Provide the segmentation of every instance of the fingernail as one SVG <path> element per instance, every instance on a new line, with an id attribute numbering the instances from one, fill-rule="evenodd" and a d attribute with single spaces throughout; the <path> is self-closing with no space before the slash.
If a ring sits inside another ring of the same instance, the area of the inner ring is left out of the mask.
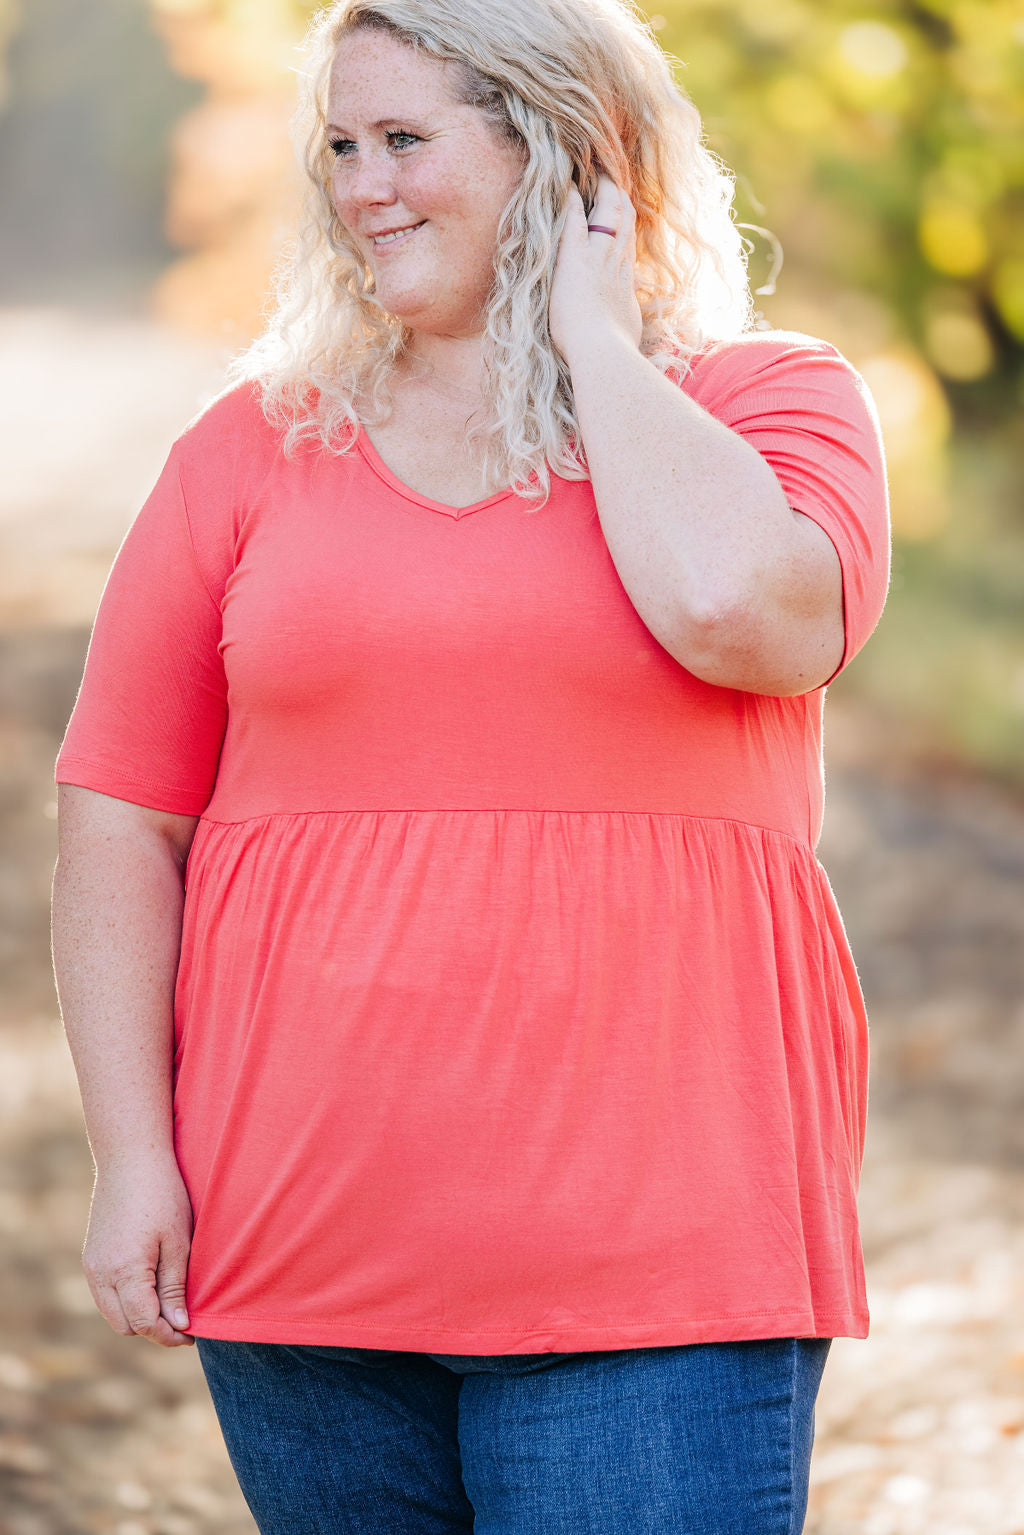
<path id="1" fill-rule="evenodd" d="M 177 1327 L 184 1327 L 188 1325 L 188 1316 L 186 1311 L 179 1308 L 174 1312 L 174 1320 Z"/>

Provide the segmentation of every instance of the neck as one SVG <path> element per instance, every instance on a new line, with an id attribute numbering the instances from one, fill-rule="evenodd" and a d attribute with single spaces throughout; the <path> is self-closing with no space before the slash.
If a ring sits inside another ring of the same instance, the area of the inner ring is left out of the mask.
<path id="1" fill-rule="evenodd" d="M 461 399 L 479 401 L 483 392 L 483 363 L 482 338 L 478 335 L 466 337 L 453 337 L 416 333 L 410 339 L 403 357 L 403 370 L 408 378 L 423 380 Z"/>

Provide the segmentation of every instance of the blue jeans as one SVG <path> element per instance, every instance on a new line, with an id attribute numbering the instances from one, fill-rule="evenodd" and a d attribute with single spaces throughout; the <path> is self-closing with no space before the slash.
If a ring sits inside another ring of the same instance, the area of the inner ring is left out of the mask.
<path id="1" fill-rule="evenodd" d="M 831 1339 L 788 1338 L 560 1354 L 458 1356 L 353 1348 L 199 1340 L 198 1351 L 236 1475 L 262 1535 L 437 1535 L 473 1531 L 478 1535 L 800 1535 L 805 1516 L 816 1397 Z"/>

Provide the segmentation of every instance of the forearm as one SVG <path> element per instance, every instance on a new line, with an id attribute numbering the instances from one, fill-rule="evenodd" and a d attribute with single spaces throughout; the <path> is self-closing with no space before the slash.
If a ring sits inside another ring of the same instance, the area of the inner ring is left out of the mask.
<path id="1" fill-rule="evenodd" d="M 836 626 L 821 622 L 830 607 L 841 612 L 839 565 L 824 582 L 820 530 L 791 510 L 771 466 L 753 446 L 705 410 L 662 374 L 620 332 L 598 327 L 575 339 L 567 357 L 572 373 L 575 402 L 603 532 L 622 584 L 646 626 L 679 662 L 710 681 L 770 692 L 777 672 L 781 691 L 797 690 L 804 671 L 820 670 L 822 680 L 838 662 Z"/>
<path id="2" fill-rule="evenodd" d="M 53 957 L 62 1017 L 78 1076 L 90 1145 L 99 1171 L 173 1157 L 172 1080 L 174 986 L 180 950 L 183 892 L 181 864 L 170 844 L 158 834 L 119 836 L 101 828 L 80 831 L 63 841 L 53 880 Z"/>

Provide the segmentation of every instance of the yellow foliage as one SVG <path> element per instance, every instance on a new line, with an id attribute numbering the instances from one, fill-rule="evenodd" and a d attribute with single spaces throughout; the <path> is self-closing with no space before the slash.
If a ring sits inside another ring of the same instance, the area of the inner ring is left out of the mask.
<path id="1" fill-rule="evenodd" d="M 829 132 L 835 124 L 836 114 L 831 102 L 821 87 L 811 76 L 793 71 L 779 75 L 769 83 L 765 93 L 765 104 L 772 118 L 787 132 L 810 137 Z"/>
<path id="2" fill-rule="evenodd" d="M 935 306 L 925 321 L 925 344 L 929 357 L 939 372 L 948 378 L 961 382 L 968 382 L 981 378 L 990 372 L 995 360 L 994 348 L 987 329 L 978 315 L 963 306 Z"/>
<path id="3" fill-rule="evenodd" d="M 918 230 L 920 247 L 929 264 L 936 270 L 950 276 L 960 277 L 971 276 L 983 269 L 989 258 L 989 246 L 985 231 L 975 211 L 960 202 L 938 198 L 926 203 L 920 215 Z"/>
<path id="4" fill-rule="evenodd" d="M 808 20 L 806 7 L 797 0 L 773 0 L 772 5 L 766 5 L 763 0 L 740 0 L 737 7 L 739 19 L 747 30 L 756 37 L 772 43 L 788 43 L 797 38 L 806 30 Z"/>
<path id="5" fill-rule="evenodd" d="M 1004 323 L 1014 335 L 1024 342 L 1024 257 L 1009 257 L 998 263 L 993 274 L 992 285 L 992 296 Z"/>
<path id="6" fill-rule="evenodd" d="M 915 350 L 894 345 L 862 361 L 859 367 L 877 405 L 885 444 L 895 535 L 909 540 L 922 541 L 936 537 L 948 524 L 951 513 L 947 451 L 952 419 L 946 396 L 934 372 Z"/>
<path id="7" fill-rule="evenodd" d="M 839 35 L 838 48 L 845 63 L 857 73 L 875 80 L 887 80 L 904 69 L 909 57 L 907 45 L 900 33 L 887 23 L 875 20 L 863 20 L 847 25 Z"/>

